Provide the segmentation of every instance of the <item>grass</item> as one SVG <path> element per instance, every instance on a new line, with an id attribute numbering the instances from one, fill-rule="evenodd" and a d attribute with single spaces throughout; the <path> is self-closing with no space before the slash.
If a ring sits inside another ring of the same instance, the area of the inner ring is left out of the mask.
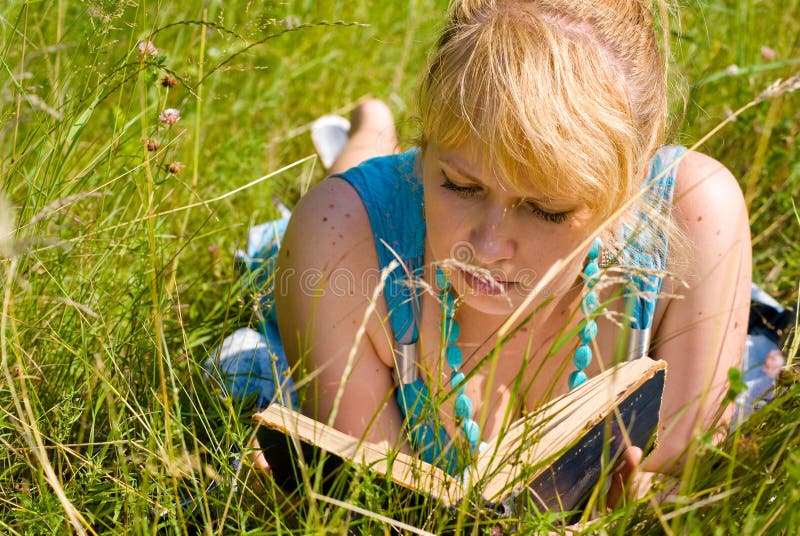
<path id="1" fill-rule="evenodd" d="M 134 533 L 340 531 L 350 522 L 370 532 L 383 532 L 381 523 L 317 500 L 303 516 L 292 516 L 274 488 L 231 466 L 251 432 L 247 410 L 226 400 L 202 377 L 201 362 L 226 333 L 254 319 L 253 299 L 238 284 L 230 252 L 244 244 L 248 226 L 276 217 L 273 194 L 291 206 L 309 185 L 323 177 L 307 136 L 309 122 L 326 112 L 347 110 L 365 94 L 387 99 L 394 107 L 404 140 L 413 138 L 415 86 L 446 2 L 397 3 L 288 1 L 151 3 L 122 0 L 34 2 L 11 0 L 0 6 L 0 132 L 2 189 L 13 207 L 0 207 L 0 226 L 14 231 L 13 244 L 3 230 L 0 408 L 0 531 L 13 534 L 130 532 Z M 702 441 L 697 466 L 687 476 L 681 500 L 656 508 L 644 503 L 624 508 L 599 520 L 606 532 L 797 534 L 800 469 L 798 386 L 790 384 L 785 395 L 719 448 Z M 673 27 L 674 73 L 686 104 L 676 99 L 675 138 L 688 146 L 777 79 L 800 71 L 800 10 L 797 0 L 689 1 L 681 11 L 681 25 Z M 796 91 L 751 107 L 702 146 L 739 176 L 749 204 L 754 241 L 754 279 L 785 303 L 797 303 L 800 278 L 800 218 L 795 207 L 800 186 L 800 96 Z M 350 502 L 436 532 L 444 521 L 409 510 L 367 480 Z M 552 517 L 530 513 L 521 523 L 528 531 L 548 526 Z M 182 119 L 171 127 L 156 120 L 166 107 L 179 109 Z M 200 497 L 196 510 L 184 512 L 173 505 L 188 494 Z M 159 55 L 140 56 L 136 43 L 152 39 Z M 178 175 L 164 171 L 168 163 L 184 163 Z M 160 85 L 165 73 L 178 80 L 173 88 Z M 216 478 L 224 483 L 217 491 L 204 491 Z M 147 152 L 146 140 L 156 140 L 159 149 Z"/>

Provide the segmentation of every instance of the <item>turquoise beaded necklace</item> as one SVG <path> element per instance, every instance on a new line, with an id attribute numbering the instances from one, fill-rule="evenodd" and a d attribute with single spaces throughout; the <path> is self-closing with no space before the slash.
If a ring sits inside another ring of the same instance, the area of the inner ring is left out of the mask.
<path id="1" fill-rule="evenodd" d="M 487 444 L 480 440 L 480 426 L 473 418 L 474 406 L 471 400 L 466 394 L 466 375 L 460 370 L 463 363 L 463 353 L 456 343 L 460 335 L 460 327 L 455 318 L 455 298 L 451 292 L 451 284 L 443 270 L 437 266 L 436 273 L 436 283 L 440 291 L 440 300 L 442 308 L 442 342 L 445 347 L 444 355 L 448 365 L 451 369 L 450 385 L 457 395 L 454 404 L 454 410 L 457 424 L 470 447 L 470 451 L 474 454 L 483 452 Z M 594 315 L 599 306 L 599 299 L 594 288 L 598 280 L 600 270 L 597 262 L 602 242 L 596 237 L 587 255 L 588 261 L 582 273 L 587 290 L 581 301 L 580 309 L 586 318 L 579 334 L 580 342 L 573 356 L 573 362 L 576 368 L 568 377 L 569 388 L 574 389 L 588 380 L 584 370 L 592 361 L 591 343 L 596 338 L 598 330 Z"/>
<path id="2" fill-rule="evenodd" d="M 454 404 L 456 421 L 469 445 L 473 454 L 482 452 L 486 447 L 486 442 L 480 442 L 480 429 L 478 423 L 472 418 L 474 410 L 473 401 L 465 394 L 466 384 L 466 376 L 460 369 L 463 362 L 463 355 L 456 342 L 460 335 L 460 326 L 454 317 L 455 313 L 455 299 L 450 290 L 450 282 L 441 268 L 437 267 L 436 274 L 436 284 L 441 291 L 440 298 L 442 306 L 442 340 L 446 343 L 445 354 L 446 361 L 451 369 L 450 386 L 457 394 Z"/>
<path id="3" fill-rule="evenodd" d="M 580 343 L 573 356 L 573 363 L 577 369 L 570 374 L 568 381 L 569 388 L 574 389 L 588 380 L 584 370 L 592 361 L 592 350 L 590 345 L 597 336 L 598 328 L 594 315 L 599 306 L 599 299 L 594 288 L 599 277 L 600 270 L 597 261 L 602 243 L 600 239 L 596 237 L 587 255 L 588 261 L 583 272 L 583 277 L 588 290 L 582 299 L 580 308 L 585 317 L 585 322 L 579 334 Z"/>

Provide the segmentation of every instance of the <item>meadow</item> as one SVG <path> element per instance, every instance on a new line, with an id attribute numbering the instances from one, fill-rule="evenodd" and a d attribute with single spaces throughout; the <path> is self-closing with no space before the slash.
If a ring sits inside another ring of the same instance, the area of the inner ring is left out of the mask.
<path id="1" fill-rule="evenodd" d="M 0 167 L 4 200 L 0 206 L 0 277 L 3 283 L 0 334 L 0 532 L 11 534 L 112 533 L 343 533 L 349 526 L 367 533 L 386 533 L 388 517 L 436 534 L 446 528 L 447 516 L 423 514 L 381 494 L 380 485 L 366 479 L 347 499 L 366 514 L 310 498 L 301 508 L 235 460 L 252 433 L 247 403 L 232 403 L 203 375 L 202 362 L 226 334 L 259 318 L 258 298 L 238 279 L 232 252 L 245 246 L 248 227 L 277 217 L 276 199 L 290 207 L 324 175 L 309 138 L 310 123 L 323 113 L 346 113 L 367 94 L 391 103 L 406 147 L 416 135 L 415 100 L 417 83 L 446 6 L 446 1 L 265 1 L 7 0 L 0 5 Z M 739 180 L 750 208 L 755 281 L 787 306 L 799 301 L 800 254 L 800 91 L 772 84 L 800 73 L 800 2 L 796 0 L 686 0 L 671 22 L 672 141 L 699 148 L 726 164 Z M 778 398 L 718 447 L 702 436 L 673 499 L 659 504 L 647 498 L 586 522 L 586 533 L 747 534 L 798 534 L 800 520 L 800 386 L 787 371 Z M 559 528 L 553 514 L 531 512 L 518 522 L 522 532 Z M 497 522 L 485 518 L 471 530 L 487 533 Z M 785 355 L 797 356 L 797 338 Z"/>

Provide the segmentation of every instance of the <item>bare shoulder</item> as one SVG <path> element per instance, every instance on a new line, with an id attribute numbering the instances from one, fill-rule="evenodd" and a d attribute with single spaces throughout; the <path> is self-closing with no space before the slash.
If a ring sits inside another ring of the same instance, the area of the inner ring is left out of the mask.
<path id="1" fill-rule="evenodd" d="M 329 274 L 338 268 L 344 267 L 358 269 L 373 259 L 354 254 L 359 250 L 367 250 L 372 243 L 369 219 L 357 193 L 346 181 L 331 176 L 313 188 L 302 198 L 292 214 L 280 254 L 279 265 L 288 267 L 319 270 Z"/>
<path id="2" fill-rule="evenodd" d="M 674 217 L 688 231 L 698 228 L 708 227 L 708 223 L 716 221 L 722 222 L 729 218 L 746 215 L 746 209 L 741 189 L 736 180 L 727 167 L 712 157 L 696 151 L 687 151 L 680 162 L 676 177 L 674 205 Z M 697 226 L 692 223 L 705 224 Z"/>
<path id="3" fill-rule="evenodd" d="M 373 442 L 401 437 L 402 417 L 396 404 L 389 403 L 393 387 L 391 338 L 387 329 L 385 299 L 374 292 L 380 281 L 369 274 L 377 272 L 378 260 L 368 216 L 359 196 L 346 181 L 330 177 L 310 191 L 296 207 L 286 231 L 279 255 L 275 285 L 276 310 L 281 337 L 290 363 L 300 369 L 295 375 L 305 390 L 303 406 L 305 414 L 331 424 L 344 432 Z"/>
<path id="4" fill-rule="evenodd" d="M 323 340 L 341 334 L 338 338 L 353 337 L 355 332 L 354 323 L 359 324 L 374 292 L 378 279 L 369 275 L 377 272 L 378 262 L 369 217 L 357 192 L 343 179 L 330 177 L 316 186 L 305 195 L 294 210 L 281 247 L 278 261 L 276 298 L 282 332 L 291 324 L 294 332 L 304 327 L 296 324 L 316 318 Z M 326 326 L 319 325 L 328 306 L 334 312 L 336 323 Z M 377 316 L 383 319 L 386 315 L 385 303 L 382 299 L 375 304 Z M 381 322 L 374 323 L 370 318 L 369 332 L 382 331 Z M 386 338 L 377 336 L 378 346 Z M 384 357 L 386 348 L 381 348 L 380 354 Z M 295 343 L 287 341 L 292 348 Z"/>
<path id="5" fill-rule="evenodd" d="M 745 252 L 749 257 L 750 239 L 748 214 L 742 191 L 737 181 L 727 167 L 712 157 L 696 151 L 687 151 L 681 161 L 677 171 L 672 216 L 684 236 L 688 253 L 688 270 L 680 270 L 691 280 L 708 274 L 723 258 L 729 258 L 734 251 Z"/>
<path id="6" fill-rule="evenodd" d="M 686 258 L 680 259 L 684 266 L 670 266 L 670 271 L 679 275 L 688 286 L 677 284 L 673 281 L 665 280 L 665 289 L 667 295 L 684 294 L 682 299 L 710 285 L 714 278 L 712 274 L 728 273 L 732 269 L 749 270 L 751 245 L 748 214 L 742 191 L 736 179 L 726 166 L 710 156 L 694 151 L 687 151 L 681 159 L 676 175 L 672 216 L 681 234 L 682 244 Z M 666 299 L 661 310 L 668 309 L 672 299 Z"/>

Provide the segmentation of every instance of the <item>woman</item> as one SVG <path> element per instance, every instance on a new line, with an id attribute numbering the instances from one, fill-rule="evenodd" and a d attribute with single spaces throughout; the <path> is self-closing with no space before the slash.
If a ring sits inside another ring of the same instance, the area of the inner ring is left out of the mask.
<path id="1" fill-rule="evenodd" d="M 391 112 L 378 101 L 366 101 L 357 109 L 349 142 L 331 169 L 331 176 L 308 193 L 295 208 L 281 247 L 276 275 L 276 312 L 286 356 L 306 384 L 303 411 L 352 435 L 414 451 L 455 472 L 484 441 L 498 434 L 506 416 L 531 410 L 611 365 L 633 326 L 628 358 L 645 354 L 668 363 L 659 445 L 641 466 L 646 471 L 675 472 L 685 460 L 687 448 L 697 431 L 719 424 L 728 368 L 738 366 L 747 329 L 751 265 L 749 225 L 741 190 L 726 168 L 708 156 L 663 145 L 667 98 L 664 70 L 648 2 L 633 0 L 591 3 L 580 0 L 463 0 L 453 4 L 419 93 L 422 131 L 418 149 L 399 155 Z M 437 413 L 435 428 L 420 435 L 403 429 L 417 424 L 403 387 L 416 381 Z M 535 311 L 491 360 L 482 359 L 496 347 L 498 331 L 507 321 L 515 325 Z M 592 324 L 598 329 L 557 346 L 562 334 Z M 642 453 L 628 451 L 629 470 Z M 532 290 L 546 276 L 547 282 L 529 299 Z"/>

